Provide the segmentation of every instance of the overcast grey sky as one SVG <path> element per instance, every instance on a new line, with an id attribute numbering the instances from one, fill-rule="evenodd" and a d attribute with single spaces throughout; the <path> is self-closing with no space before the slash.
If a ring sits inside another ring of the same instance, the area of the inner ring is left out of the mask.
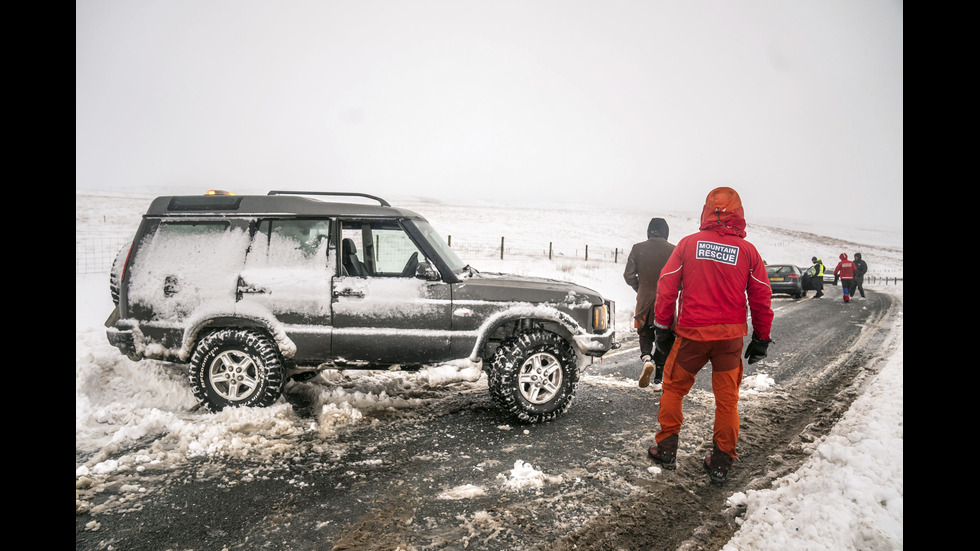
<path id="1" fill-rule="evenodd" d="M 903 228 L 903 3 L 899 0 L 650 0 L 646 1 L 284 0 L 76 0 L 76 189 L 102 189 L 200 191 L 210 188 L 265 192 L 271 189 L 313 189 L 441 198 L 451 201 L 559 201 L 656 210 L 699 210 L 709 189 L 726 184 L 741 193 L 749 220 L 756 213 L 806 220 L 846 221 L 872 227 Z"/>

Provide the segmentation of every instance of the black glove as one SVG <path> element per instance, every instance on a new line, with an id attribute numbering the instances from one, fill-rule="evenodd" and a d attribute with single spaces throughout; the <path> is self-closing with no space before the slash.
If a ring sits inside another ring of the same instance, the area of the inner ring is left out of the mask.
<path id="1" fill-rule="evenodd" d="M 655 347 L 653 357 L 654 364 L 658 366 L 663 366 L 666 362 L 667 357 L 673 345 L 675 338 L 675 334 L 672 330 L 668 329 L 655 328 Z"/>
<path id="2" fill-rule="evenodd" d="M 769 340 L 764 340 L 754 335 L 743 356 L 748 359 L 748 363 L 752 364 L 767 356 L 767 351 L 769 344 L 773 341 Z"/>

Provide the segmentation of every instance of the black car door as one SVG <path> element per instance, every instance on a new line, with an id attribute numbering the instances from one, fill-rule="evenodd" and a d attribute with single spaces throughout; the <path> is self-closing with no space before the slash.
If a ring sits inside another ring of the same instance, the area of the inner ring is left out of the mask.
<path id="1" fill-rule="evenodd" d="M 416 277 L 418 266 L 429 263 L 425 255 L 401 225 L 396 220 L 343 220 L 337 248 L 340 258 L 337 277 L 333 281 L 333 342 L 332 355 L 339 360 L 385 364 L 405 364 L 447 360 L 450 348 L 451 297 L 449 284 Z"/>

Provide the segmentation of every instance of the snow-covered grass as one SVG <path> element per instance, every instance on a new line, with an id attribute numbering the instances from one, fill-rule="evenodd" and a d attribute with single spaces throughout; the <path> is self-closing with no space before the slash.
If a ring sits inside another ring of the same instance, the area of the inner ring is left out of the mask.
<path id="1" fill-rule="evenodd" d="M 431 399 L 431 389 L 455 385 L 462 389 L 485 390 L 486 379 L 463 363 L 439 365 L 416 372 L 369 372 L 352 377 L 335 370 L 320 375 L 325 381 L 314 392 L 315 420 L 298 417 L 287 402 L 265 408 L 232 410 L 210 415 L 197 411 L 183 371 L 166 362 L 131 362 L 107 344 L 102 324 L 111 309 L 107 274 L 76 275 L 76 484 L 96 484 L 115 473 L 176 464 L 196 456 L 276 456 L 292 446 L 302 446 L 299 436 L 311 430 L 328 437 L 342 427 L 365 422 L 372 412 L 421 408 Z M 771 489 L 736 493 L 729 498 L 730 505 L 747 507 L 742 526 L 725 550 L 810 549 L 899 549 L 903 547 L 903 328 L 900 320 L 892 330 L 886 365 L 829 435 L 813 443 L 811 457 L 798 471 L 777 481 Z M 454 239 L 498 239 L 502 229 L 523 240 L 560 240 L 620 248 L 643 239 L 650 216 L 666 217 L 671 227 L 671 242 L 696 230 L 695 214 L 564 209 L 494 208 L 418 202 L 402 204 L 425 215 L 437 230 Z M 807 227 L 756 225 L 749 209 L 748 237 L 770 262 L 806 265 L 814 254 L 833 267 L 839 252 L 862 252 L 873 273 L 902 276 L 902 236 L 877 232 L 836 232 L 832 237 Z M 541 276 L 581 283 L 617 301 L 617 329 L 629 332 L 634 293 L 622 279 L 623 262 L 514 258 L 465 259 L 479 269 Z M 76 232 L 133 232 L 151 197 L 76 193 Z M 498 481 L 504 489 L 551 483 L 555 477 L 518 460 L 511 470 L 499 465 Z M 441 499 L 467 499 L 486 490 L 466 483 L 441 494 Z M 745 392 L 763 392 L 773 383 L 762 375 L 745 379 Z M 903 296 L 903 285 L 871 286 L 876 291 Z"/>

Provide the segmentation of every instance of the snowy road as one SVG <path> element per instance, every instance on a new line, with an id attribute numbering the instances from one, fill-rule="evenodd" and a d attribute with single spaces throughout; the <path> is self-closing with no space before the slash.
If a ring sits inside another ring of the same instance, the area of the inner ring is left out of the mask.
<path id="1" fill-rule="evenodd" d="M 775 296 L 776 321 L 768 360 L 746 367 L 741 403 L 742 437 L 732 479 L 722 487 L 710 485 L 698 463 L 710 444 L 712 410 L 709 377 L 702 375 L 686 402 L 678 471 L 661 473 L 645 456 L 656 429 L 657 393 L 636 387 L 637 364 L 634 340 L 587 370 L 569 413 L 552 423 L 526 426 L 513 423 L 494 407 L 485 391 L 485 380 L 429 389 L 407 388 L 401 398 L 422 406 L 373 412 L 373 419 L 335 432 L 328 440 L 311 431 L 280 454 L 258 454 L 254 460 L 206 455 L 170 469 L 130 471 L 86 497 L 98 513 L 98 530 L 92 530 L 90 515 L 76 515 L 76 549 L 159 549 L 485 549 L 674 549 L 685 543 L 716 550 L 731 538 L 739 511 L 726 509 L 724 500 L 734 492 L 760 488 L 799 466 L 805 456 L 801 446 L 825 433 L 858 394 L 863 380 L 876 371 L 882 342 L 895 306 L 891 296 L 870 292 L 866 301 L 841 302 L 839 287 L 830 287 L 826 299 L 797 301 Z M 345 380 L 315 380 L 289 387 L 287 398 L 298 415 L 310 414 L 307 398 L 324 392 L 323 384 L 344 388 Z M 398 393 L 397 387 L 386 386 L 387 394 Z"/>

